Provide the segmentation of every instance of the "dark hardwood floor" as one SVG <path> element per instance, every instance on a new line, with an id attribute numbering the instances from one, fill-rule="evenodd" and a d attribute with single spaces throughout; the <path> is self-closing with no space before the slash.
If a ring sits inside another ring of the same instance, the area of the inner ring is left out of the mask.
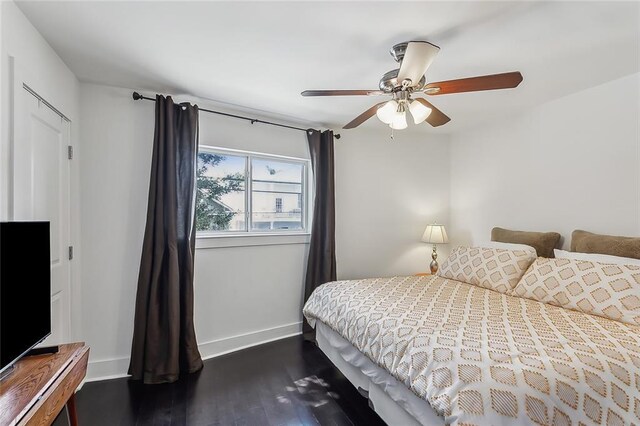
<path id="1" fill-rule="evenodd" d="M 175 383 L 163 385 L 144 385 L 124 379 L 86 383 L 77 395 L 78 420 L 81 426 L 148 425 L 187 425 L 191 426 L 240 425 L 384 425 L 383 421 L 368 407 L 368 403 L 314 344 L 296 336 L 204 361 L 204 369 L 197 373 L 185 376 Z M 68 424 L 64 410 L 53 425 L 62 426 Z"/>

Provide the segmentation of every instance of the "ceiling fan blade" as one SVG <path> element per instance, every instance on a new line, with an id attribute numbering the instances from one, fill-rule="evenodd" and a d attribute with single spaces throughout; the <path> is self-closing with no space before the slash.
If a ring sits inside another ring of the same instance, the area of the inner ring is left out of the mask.
<path id="1" fill-rule="evenodd" d="M 405 80 L 411 80 L 411 85 L 416 87 L 438 53 L 440 48 L 428 42 L 422 41 L 414 41 L 408 43 L 398 74 L 397 80 L 400 85 Z"/>
<path id="2" fill-rule="evenodd" d="M 361 114 L 353 120 L 344 126 L 343 125 L 343 129 L 351 129 L 356 127 L 360 125 L 375 115 L 378 108 L 387 103 L 387 101 L 376 104 Z"/>
<path id="3" fill-rule="evenodd" d="M 428 95 L 437 95 L 457 93 L 489 90 L 513 88 L 517 87 L 523 79 L 521 72 L 511 72 L 499 74 L 491 75 L 467 78 L 431 83 L 427 84 L 423 90 Z"/>
<path id="4" fill-rule="evenodd" d="M 366 96 L 383 95 L 387 93 L 379 90 L 306 90 L 301 93 L 301 95 L 306 97 L 315 96 Z"/>
<path id="5" fill-rule="evenodd" d="M 451 120 L 450 118 L 438 109 L 425 99 L 421 98 L 415 98 L 415 102 L 416 100 L 425 106 L 431 109 L 432 111 L 425 121 L 433 127 L 438 127 L 445 124 Z"/>

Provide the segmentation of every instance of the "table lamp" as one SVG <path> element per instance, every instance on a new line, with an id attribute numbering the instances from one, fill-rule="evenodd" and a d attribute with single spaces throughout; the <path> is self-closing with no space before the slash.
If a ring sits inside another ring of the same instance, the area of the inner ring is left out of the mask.
<path id="1" fill-rule="evenodd" d="M 422 242 L 433 244 L 432 260 L 430 264 L 430 269 L 432 274 L 434 274 L 438 271 L 437 254 L 437 244 L 444 244 L 448 243 L 448 237 L 444 225 L 434 223 L 427 226 L 422 237 Z"/>

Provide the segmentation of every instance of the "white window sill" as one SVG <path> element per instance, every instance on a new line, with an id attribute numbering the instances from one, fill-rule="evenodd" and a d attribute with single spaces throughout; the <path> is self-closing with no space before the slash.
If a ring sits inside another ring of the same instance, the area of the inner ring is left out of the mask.
<path id="1" fill-rule="evenodd" d="M 202 234 L 196 236 L 196 249 L 209 249 L 235 247 L 264 246 L 300 244 L 308 244 L 310 240 L 310 234 L 302 232 L 300 233 L 290 232 L 292 233 L 254 233 L 224 234 Z"/>

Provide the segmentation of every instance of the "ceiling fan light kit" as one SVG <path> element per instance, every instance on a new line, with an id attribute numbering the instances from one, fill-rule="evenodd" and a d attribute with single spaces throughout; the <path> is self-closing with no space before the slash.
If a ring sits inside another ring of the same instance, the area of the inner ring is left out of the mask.
<path id="1" fill-rule="evenodd" d="M 409 98 L 409 92 L 405 91 L 401 91 L 393 94 L 394 99 L 385 103 L 376 110 L 376 115 L 380 121 L 388 125 L 395 130 L 405 129 L 407 126 L 406 112 L 409 111 L 415 124 L 419 124 L 426 120 L 432 111 L 432 109 L 420 103 Z"/>
<path id="2" fill-rule="evenodd" d="M 428 118 L 432 111 L 432 109 L 424 105 L 417 101 L 412 101 L 409 107 L 409 109 L 413 117 L 415 124 L 419 124 L 423 122 Z"/>
<path id="3" fill-rule="evenodd" d="M 404 106 L 400 105 L 399 104 L 399 109 L 396 113 L 393 118 L 393 120 L 389 125 L 390 128 L 394 130 L 401 130 L 407 128 L 408 124 L 407 123 L 405 111 L 403 111 L 399 110 L 404 108 Z"/>
<path id="4" fill-rule="evenodd" d="M 385 73 L 379 81 L 379 90 L 308 90 L 301 92 L 302 96 L 377 96 L 392 95 L 391 101 L 378 103 L 348 123 L 342 128 L 349 129 L 357 127 L 375 115 L 382 122 L 396 130 L 405 129 L 407 125 L 406 112 L 409 111 L 415 124 L 426 122 L 434 128 L 448 123 L 451 119 L 422 97 L 411 98 L 413 94 L 421 94 L 430 96 L 455 93 L 514 88 L 518 86 L 523 79 L 520 72 L 513 72 L 438 82 L 427 83 L 425 73 L 439 52 L 440 47 L 425 41 L 409 41 L 394 45 L 390 51 L 391 56 L 400 64 L 400 68 Z"/>
<path id="5" fill-rule="evenodd" d="M 379 120 L 384 123 L 390 125 L 393 121 L 396 114 L 399 106 L 395 100 L 390 100 L 382 106 L 377 109 L 376 114 Z"/>

